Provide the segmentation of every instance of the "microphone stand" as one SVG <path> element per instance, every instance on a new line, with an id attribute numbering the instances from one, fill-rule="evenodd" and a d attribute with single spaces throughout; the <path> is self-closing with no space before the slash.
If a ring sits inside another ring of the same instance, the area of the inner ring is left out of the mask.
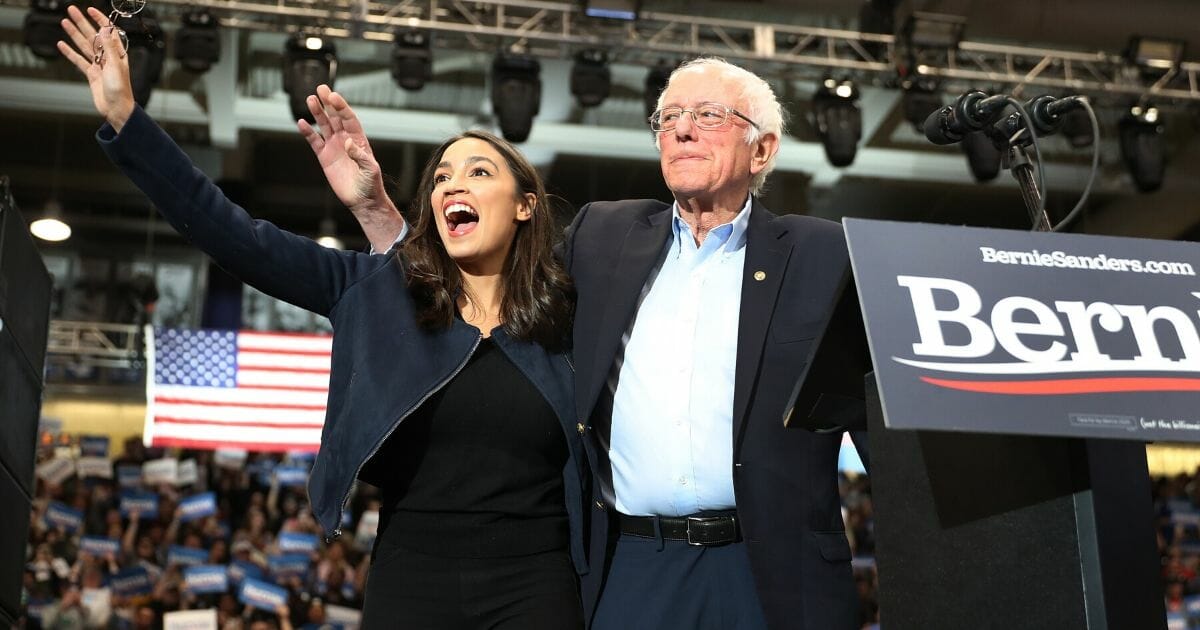
<path id="1" fill-rule="evenodd" d="M 1051 231 L 1051 225 L 1042 205 L 1042 197 L 1037 185 L 1033 166 L 1029 158 L 1024 144 L 1019 140 L 1014 142 L 1010 142 L 1006 152 L 1003 156 L 1002 165 L 1011 172 L 1018 185 L 1030 219 L 1033 231 L 1047 232 Z"/>

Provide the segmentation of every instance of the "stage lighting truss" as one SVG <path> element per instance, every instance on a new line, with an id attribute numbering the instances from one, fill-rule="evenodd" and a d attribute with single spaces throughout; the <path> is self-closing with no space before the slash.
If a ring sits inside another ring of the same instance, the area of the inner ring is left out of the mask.
<path id="1" fill-rule="evenodd" d="M 439 47 L 491 51 L 516 42 L 535 57 L 564 58 L 585 47 L 612 50 L 612 61 L 647 66 L 664 57 L 681 58 L 702 54 L 718 55 L 742 64 L 763 75 L 816 81 L 831 73 L 852 73 L 859 81 L 885 84 L 894 79 L 901 45 L 893 35 L 641 10 L 634 21 L 587 18 L 576 0 L 402 0 L 392 3 L 313 3 L 308 0 L 242 0 L 208 6 L 224 27 L 277 32 L 281 19 L 322 36 L 392 42 L 397 27 L 424 28 L 437 36 Z M 1164 106 L 1174 101 L 1200 102 L 1200 62 L 1179 62 L 1177 70 L 1153 81 L 1135 70 L 1121 52 L 1084 52 L 963 40 L 950 47 L 951 38 L 929 42 L 914 32 L 927 45 L 915 61 L 927 75 L 940 79 L 943 90 L 960 93 L 981 84 L 1021 88 L 1028 92 L 1057 92 L 1087 94 L 1095 103 L 1148 96 Z M 195 5 L 193 0 L 154 0 L 160 14 L 178 14 Z M 28 7 L 28 0 L 0 0 L 0 6 Z"/>
<path id="2" fill-rule="evenodd" d="M 220 43 L 217 18 L 207 9 L 195 9 L 185 12 L 181 17 L 181 25 L 174 37 L 174 56 L 186 70 L 197 73 L 207 72 L 220 59 Z"/>

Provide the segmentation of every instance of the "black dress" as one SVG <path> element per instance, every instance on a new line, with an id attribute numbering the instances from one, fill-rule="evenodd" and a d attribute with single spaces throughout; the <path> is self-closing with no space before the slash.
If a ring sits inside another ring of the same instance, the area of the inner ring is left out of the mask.
<path id="1" fill-rule="evenodd" d="M 383 628 L 428 629 L 534 629 L 561 630 L 583 627 L 577 581 L 568 551 L 568 528 L 561 474 L 567 460 L 567 448 L 561 425 L 543 396 L 489 339 L 484 338 L 462 371 L 405 419 L 363 469 L 361 477 L 384 491 L 380 522 L 365 594 L 364 627 L 368 630 Z"/>

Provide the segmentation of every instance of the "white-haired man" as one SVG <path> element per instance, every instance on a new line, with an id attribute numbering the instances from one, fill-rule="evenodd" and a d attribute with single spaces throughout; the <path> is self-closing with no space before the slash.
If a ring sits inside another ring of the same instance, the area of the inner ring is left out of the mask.
<path id="1" fill-rule="evenodd" d="M 590 564 L 582 589 L 587 619 L 595 630 L 658 629 L 783 629 L 830 630 L 856 627 L 856 602 L 835 474 L 841 434 L 816 434 L 782 427 L 781 416 L 823 317 L 836 298 L 848 263 L 844 238 L 838 224 L 805 216 L 772 214 L 755 199 L 772 168 L 783 130 L 781 107 L 769 85 L 755 74 L 719 59 L 701 58 L 684 64 L 674 71 L 651 118 L 663 175 L 675 204 L 646 200 L 590 203 L 581 208 L 567 233 L 563 253 L 579 294 L 574 339 L 579 430 L 592 436 L 592 464 L 597 480 Z M 404 224 L 387 204 L 348 197 L 375 248 L 389 248 Z M 363 169 L 377 168 L 361 142 L 345 144 Z M 345 102 L 333 97 L 336 112 Z"/>

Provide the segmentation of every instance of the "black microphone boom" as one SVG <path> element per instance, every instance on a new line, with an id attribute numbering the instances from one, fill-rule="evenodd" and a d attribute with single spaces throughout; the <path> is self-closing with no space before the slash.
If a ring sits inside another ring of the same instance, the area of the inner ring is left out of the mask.
<path id="1" fill-rule="evenodd" d="M 1039 136 L 1049 135 L 1058 131 L 1062 124 L 1064 115 L 1074 109 L 1083 107 L 1080 101 L 1084 96 L 1070 96 L 1059 99 L 1049 95 L 1043 95 L 1032 99 L 1024 105 Z"/>
<path id="2" fill-rule="evenodd" d="M 989 95 L 980 91 L 972 91 L 960 96 L 951 104 L 945 106 L 931 114 L 925 121 L 924 132 L 927 139 L 934 144 L 945 145 L 959 142 L 969 133 L 981 130 L 999 120 L 1008 102 L 1008 95 Z"/>

